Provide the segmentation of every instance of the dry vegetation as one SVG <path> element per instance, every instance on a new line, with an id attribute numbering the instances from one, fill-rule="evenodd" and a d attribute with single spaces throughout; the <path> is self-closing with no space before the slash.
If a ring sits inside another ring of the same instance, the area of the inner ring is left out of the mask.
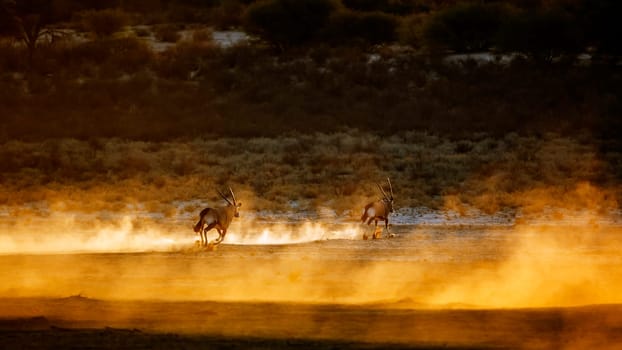
<path id="1" fill-rule="evenodd" d="M 532 0 L 510 1 L 432 0 L 85 0 L 17 1 L 0 2 L 0 268 L 0 343 L 9 347 L 121 347 L 320 348 L 484 347 L 527 348 L 615 348 L 620 342 L 620 254 L 620 205 L 622 198 L 622 92 L 620 2 L 611 0 Z M 446 217 L 506 218 L 514 227 L 433 226 L 395 225 L 396 238 L 373 242 L 345 240 L 361 237 L 358 222 L 363 204 L 380 197 L 376 184 L 390 176 L 395 192 L 396 219 L 409 215 L 417 225 L 423 212 Z M 215 190 L 233 187 L 244 212 L 216 255 L 192 247 L 191 226 L 201 208 L 224 203 Z M 250 40 L 230 46 L 214 42 L 215 32 L 229 28 L 253 35 Z M 494 60 L 448 60 L 450 53 L 488 53 Z M 321 219 L 304 223 L 274 222 L 272 218 L 308 218 L 316 214 Z M 448 308 L 483 307 L 491 310 L 417 310 L 429 306 Z"/>
<path id="2" fill-rule="evenodd" d="M 115 137 L 148 140 L 163 140 L 179 137 L 202 137 L 209 135 L 241 137 L 256 136 L 276 136 L 292 131 L 329 133 L 350 128 L 390 134 L 403 130 L 425 130 L 455 137 L 469 137 L 470 133 L 484 132 L 498 136 L 514 131 L 529 134 L 551 132 L 574 135 L 588 129 L 597 138 L 614 139 L 621 127 L 619 117 L 620 73 L 601 67 L 579 67 L 570 65 L 536 66 L 519 61 L 509 66 L 495 64 L 481 65 L 471 62 L 461 65 L 449 65 L 407 52 L 385 49 L 327 48 L 322 46 L 281 55 L 259 47 L 245 45 L 224 49 L 204 40 L 182 40 L 163 52 L 153 52 L 144 39 L 121 36 L 79 43 L 68 42 L 40 48 L 36 67 L 29 72 L 22 59 L 22 48 L 3 44 L 0 64 L 7 73 L 0 75 L 0 108 L 3 118 L 0 128 L 0 138 L 39 140 L 52 137 L 96 138 Z"/>
<path id="3" fill-rule="evenodd" d="M 547 206 L 606 211 L 616 207 L 621 195 L 618 185 L 619 169 L 612 169 L 612 164 L 621 164 L 622 154 L 613 152 L 607 153 L 605 160 L 594 144 L 555 135 L 523 137 L 512 133 L 500 138 L 476 135 L 469 139 L 454 140 L 420 132 L 408 132 L 388 137 L 351 130 L 343 133 L 282 136 L 274 138 L 228 138 L 159 142 L 98 139 L 87 141 L 72 139 L 54 139 L 41 142 L 6 141 L 0 147 L 1 181 L 0 203 L 9 207 L 39 203 L 43 216 L 51 210 L 85 211 L 142 209 L 170 216 L 196 211 L 203 203 L 219 201 L 214 189 L 232 185 L 245 203 L 245 210 L 271 210 L 275 211 L 314 210 L 321 207 L 334 209 L 338 214 L 356 218 L 363 203 L 378 196 L 374 183 L 390 175 L 396 190 L 398 207 L 423 206 L 461 211 L 473 206 L 489 213 L 508 208 L 522 208 L 535 213 Z"/>
<path id="4" fill-rule="evenodd" d="M 223 1 L 202 12 L 176 2 L 153 15 L 132 1 L 115 9 L 68 12 L 61 20 L 74 20 L 65 26 L 87 31 L 83 36 L 62 35 L 51 40 L 43 37 L 30 46 L 8 39 L 0 39 L 0 202 L 10 206 L 37 202 L 49 207 L 90 211 L 143 206 L 171 217 L 179 210 L 193 212 L 200 204 L 174 205 L 177 201 L 214 198 L 214 187 L 233 185 L 242 197 L 253 199 L 245 209 L 300 210 L 328 207 L 355 217 L 361 203 L 377 196 L 373 183 L 390 175 L 399 191 L 397 206 L 447 207 L 461 212 L 470 205 L 490 213 L 506 208 L 529 208 L 535 212 L 548 205 L 585 206 L 587 198 L 595 198 L 602 208 L 614 208 L 620 197 L 619 182 L 622 175 L 621 144 L 619 140 L 622 85 L 619 67 L 593 61 L 581 66 L 571 52 L 543 61 L 523 56 L 510 63 L 465 61 L 454 65 L 406 40 L 412 46 L 393 46 L 382 40 L 371 46 L 365 32 L 367 20 L 382 26 L 398 21 L 415 27 L 401 29 L 419 35 L 427 17 L 450 21 L 455 16 L 477 16 L 478 7 L 464 6 L 453 12 L 433 0 L 425 11 L 414 3 L 385 2 L 381 9 L 366 10 L 367 2 L 345 1 L 330 18 L 328 29 L 314 28 L 313 40 L 288 47 L 258 41 L 224 48 L 211 41 L 213 27 L 240 25 L 246 2 Z M 326 32 L 330 27 L 358 23 L 362 32 L 348 34 L 366 40 L 351 42 Z M 317 41 L 323 34 L 339 41 Z"/>

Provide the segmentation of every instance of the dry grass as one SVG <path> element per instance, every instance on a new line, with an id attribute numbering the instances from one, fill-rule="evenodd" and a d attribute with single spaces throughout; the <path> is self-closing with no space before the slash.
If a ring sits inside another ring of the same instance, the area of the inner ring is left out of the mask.
<path id="1" fill-rule="evenodd" d="M 532 62 L 516 62 L 510 65 L 443 64 L 431 57 L 385 47 L 370 48 L 314 46 L 277 53 L 260 45 L 245 45 L 224 49 L 207 40 L 211 33 L 204 30 L 157 53 L 144 40 L 134 37 L 116 37 L 84 42 L 65 41 L 39 47 L 31 70 L 24 65 L 25 49 L 4 41 L 0 48 L 0 138 L 0 202 L 15 205 L 40 201 L 88 210 L 123 207 L 124 203 L 152 203 L 152 210 L 174 216 L 178 208 L 170 203 L 195 199 L 217 200 L 213 189 L 230 184 L 247 200 L 247 209 L 289 210 L 293 201 L 302 209 L 329 207 L 355 217 L 362 203 L 377 197 L 375 182 L 390 176 L 399 192 L 397 206 L 461 207 L 472 205 L 491 213 L 506 207 L 542 207 L 531 203 L 531 196 L 543 192 L 559 201 L 586 193 L 596 196 L 614 189 L 604 203 L 620 198 L 618 186 L 622 173 L 619 139 L 622 77 L 617 69 L 600 65 L 581 67 L 563 63 L 541 66 Z M 159 27 L 166 36 L 182 28 L 163 23 Z"/>
<path id="2" fill-rule="evenodd" d="M 179 207 L 174 203 L 196 200 L 213 203 L 219 201 L 214 189 L 232 186 L 244 201 L 246 210 L 290 211 L 294 202 L 297 210 L 312 210 L 325 206 L 355 219 L 362 204 L 379 196 L 375 183 L 389 176 L 395 186 L 398 207 L 421 206 L 455 209 L 471 205 L 491 214 L 504 208 L 524 207 L 534 212 L 548 205 L 602 210 L 616 207 L 621 195 L 611 161 L 614 157 L 619 164 L 622 154 L 610 152 L 606 162 L 594 145 L 551 134 L 538 138 L 508 134 L 501 138 L 493 138 L 483 135 L 479 138 L 454 140 L 430 134 L 413 132 L 387 137 L 355 131 L 341 133 L 301 135 L 275 138 L 247 138 L 196 139 L 189 141 L 152 142 L 111 139 L 84 141 L 72 139 L 57 139 L 40 142 L 6 141 L 0 149 L 1 181 L 4 190 L 0 194 L 0 204 L 18 206 L 42 201 L 49 207 L 61 205 L 68 210 L 93 211 L 126 209 L 133 206 L 144 206 L 148 211 L 168 216 L 195 210 L 198 203 Z"/>
<path id="3" fill-rule="evenodd" d="M 7 117 L 0 123 L 7 138 L 35 140 L 60 137 L 95 138 L 112 136 L 153 141 L 180 137 L 189 138 L 203 137 L 207 134 L 232 137 L 274 137 L 293 132 L 316 132 L 329 133 L 350 128 L 390 135 L 403 130 L 424 130 L 457 138 L 469 138 L 472 133 L 483 132 L 497 136 L 514 131 L 524 134 L 536 134 L 550 131 L 575 136 L 583 130 L 594 132 L 596 138 L 614 138 L 621 128 L 619 120 L 621 75 L 616 71 L 603 66 L 579 67 L 562 64 L 545 66 L 517 62 L 511 66 L 467 64 L 456 66 L 435 62 L 433 58 L 386 48 L 371 49 L 315 47 L 279 54 L 259 46 L 248 45 L 224 49 L 203 39 L 207 34 L 198 31 L 196 41 L 181 40 L 164 52 L 155 52 L 141 39 L 132 37 L 108 39 L 82 43 L 68 42 L 40 47 L 36 55 L 34 68 L 26 74 L 22 48 L 5 45 L 0 47 L 3 54 L 0 65 L 7 72 L 0 80 L 0 112 Z M 457 152 L 467 152 L 472 145 L 465 142 L 458 146 Z"/>

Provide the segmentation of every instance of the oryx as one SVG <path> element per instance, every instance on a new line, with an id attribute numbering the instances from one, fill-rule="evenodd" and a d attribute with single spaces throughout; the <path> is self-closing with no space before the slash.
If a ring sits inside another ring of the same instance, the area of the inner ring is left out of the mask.
<path id="1" fill-rule="evenodd" d="M 194 232 L 199 234 L 201 237 L 201 245 L 208 245 L 207 232 L 215 227 L 219 234 L 219 237 L 212 243 L 215 245 L 221 243 L 225 236 L 229 226 L 234 217 L 239 217 L 239 208 L 242 204 L 237 202 L 231 188 L 229 188 L 232 200 L 231 202 L 220 190 L 217 190 L 218 194 L 228 203 L 225 207 L 210 208 L 206 208 L 201 211 L 199 216 L 199 220 L 194 227 Z"/>
<path id="2" fill-rule="evenodd" d="M 361 219 L 362 222 L 368 225 L 373 221 L 374 223 L 374 232 L 371 238 L 376 239 L 382 237 L 382 229 L 378 234 L 377 229 L 377 225 L 378 221 L 384 221 L 386 230 L 390 237 L 394 236 L 389 231 L 389 215 L 394 211 L 393 206 L 393 199 L 394 201 L 392 186 L 388 177 L 387 180 L 390 191 L 390 197 L 378 182 L 377 185 L 383 195 L 382 199 L 370 203 L 366 205 Z M 367 233 L 364 232 L 363 239 L 367 240 Z"/>

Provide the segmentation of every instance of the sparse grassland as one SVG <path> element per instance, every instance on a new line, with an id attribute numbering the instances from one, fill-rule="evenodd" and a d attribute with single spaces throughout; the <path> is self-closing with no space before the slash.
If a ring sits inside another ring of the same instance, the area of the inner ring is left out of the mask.
<path id="1" fill-rule="evenodd" d="M 622 106 L 618 97 L 622 95 L 619 71 L 599 66 L 583 67 L 563 64 L 539 66 L 517 61 L 510 65 L 467 63 L 459 65 L 430 61 L 428 57 L 387 49 L 363 50 L 359 49 L 316 47 L 281 55 L 264 48 L 250 45 L 222 48 L 204 41 L 181 41 L 162 52 L 154 52 L 142 39 L 133 37 L 116 37 L 81 43 L 67 43 L 41 48 L 35 71 L 27 71 L 20 59 L 20 48 L 8 45 L 2 46 L 3 66 L 15 72 L 1 75 L 0 84 L 0 108 L 3 118 L 0 128 L 0 139 L 36 140 L 60 137 L 80 138 L 117 137 L 152 141 L 183 137 L 197 138 L 213 135 L 224 137 L 274 137 L 290 132 L 317 132 L 328 133 L 353 128 L 387 135 L 404 130 L 423 130 L 456 138 L 468 138 L 470 134 L 480 132 L 501 136 L 513 131 L 523 134 L 559 133 L 565 135 L 576 135 L 587 130 L 597 138 L 613 139 L 622 128 L 619 116 Z"/>
<path id="2" fill-rule="evenodd" d="M 230 185 L 248 202 L 244 209 L 299 210 L 327 207 L 355 218 L 362 203 L 378 196 L 374 183 L 390 176 L 398 190 L 398 206 L 448 207 L 459 211 L 469 205 L 491 213 L 511 206 L 536 210 L 548 204 L 589 205 L 584 198 L 597 198 L 600 206 L 614 207 L 620 198 L 622 107 L 622 74 L 618 67 L 594 60 L 582 66 L 572 55 L 541 61 L 520 55 L 510 63 L 471 60 L 450 64 L 442 56 L 410 46 L 351 44 L 314 41 L 285 48 L 257 41 L 222 48 L 212 40 L 213 26 L 201 25 L 203 16 L 228 13 L 230 24 L 240 20 L 242 6 L 222 6 L 204 12 L 172 6 L 160 17 L 114 10 L 82 13 L 81 25 L 96 35 L 64 36 L 29 47 L 7 39 L 0 39 L 0 203 L 12 206 L 41 201 L 50 207 L 91 211 L 123 209 L 129 205 L 144 206 L 168 216 L 197 209 L 200 204 L 174 205 L 178 200 L 215 199 L 214 188 Z M 375 19 L 374 15 L 346 12 L 342 25 Z M 410 16 L 413 26 L 423 25 L 422 18 Z M 385 24 L 394 21 L 393 14 L 381 16 Z"/>
<path id="3" fill-rule="evenodd" d="M 350 131 L 330 134 L 302 134 L 269 138 L 234 138 L 200 139 L 157 142 L 102 139 L 87 141 L 72 139 L 54 139 L 41 142 L 6 141 L 0 147 L 1 180 L 0 204 L 9 207 L 17 207 L 35 202 L 50 210 L 91 212 L 100 211 L 121 211 L 138 207 L 170 217 L 199 210 L 202 205 L 219 201 L 214 189 L 232 186 L 245 203 L 244 210 L 264 210 L 279 211 L 331 209 L 354 220 L 364 202 L 379 197 L 375 184 L 388 176 L 392 179 L 398 207 L 426 206 L 460 211 L 467 207 L 474 207 L 490 214 L 503 209 L 520 207 L 534 213 L 546 206 L 589 209 L 604 211 L 615 208 L 621 197 L 616 171 L 611 164 L 621 164 L 622 154 L 609 151 L 605 160 L 595 144 L 551 134 L 540 137 L 525 137 L 512 133 L 496 138 L 481 134 L 457 140 L 421 132 L 406 132 L 387 137 L 365 132 Z"/>

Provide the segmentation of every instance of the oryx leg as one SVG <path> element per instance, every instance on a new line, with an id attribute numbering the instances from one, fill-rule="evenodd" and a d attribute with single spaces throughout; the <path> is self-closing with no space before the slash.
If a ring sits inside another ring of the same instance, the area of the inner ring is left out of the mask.
<path id="1" fill-rule="evenodd" d="M 216 228 L 218 232 L 219 236 L 214 242 L 213 244 L 220 244 L 224 238 L 224 236 L 226 232 L 226 230 L 222 229 Z"/>
<path id="2" fill-rule="evenodd" d="M 375 232 L 377 224 L 377 220 L 374 220 L 374 218 L 372 217 L 367 221 L 367 225 L 370 225 L 373 220 L 374 222 L 375 226 L 374 226 L 371 237 L 373 239 L 377 238 L 375 236 Z M 367 240 L 368 238 L 367 234 L 368 233 L 364 232 L 363 237 L 364 240 Z"/>
<path id="3" fill-rule="evenodd" d="M 373 239 L 377 239 L 380 238 L 377 233 L 377 226 L 378 220 L 374 220 L 374 224 L 375 224 L 374 226 Z"/>
<path id="4" fill-rule="evenodd" d="M 198 234 L 202 243 L 202 236 L 204 223 L 201 222 L 200 225 L 201 225 L 199 231 L 196 232 L 197 236 Z"/>
<path id="5" fill-rule="evenodd" d="M 210 223 L 202 232 L 202 241 L 201 239 L 202 245 L 206 246 L 208 243 L 207 234 L 211 229 L 215 227 L 216 224 L 214 223 Z"/>
<path id="6" fill-rule="evenodd" d="M 371 235 L 372 239 L 376 239 L 376 232 L 377 224 L 377 220 L 374 220 L 374 224 L 375 224 Z M 364 234 L 364 240 L 367 240 L 367 234 Z M 369 223 L 367 224 L 369 225 L 373 219 L 374 218 L 371 218 Z"/>
<path id="7" fill-rule="evenodd" d="M 366 221 L 366 222 L 364 221 L 365 224 L 370 225 L 371 223 L 374 219 L 374 217 L 373 216 L 369 216 L 367 220 Z M 367 240 L 368 238 L 367 234 L 368 233 L 364 232 L 363 237 L 364 240 Z M 373 233 L 372 236 L 373 238 Z"/>
<path id="8" fill-rule="evenodd" d="M 203 228 L 202 228 L 199 233 L 200 237 L 201 244 L 202 246 L 205 245 L 204 242 L 205 229 Z"/>
<path id="9" fill-rule="evenodd" d="M 389 219 L 387 218 L 385 227 L 386 227 L 388 238 L 391 238 L 395 237 L 395 234 L 391 233 L 389 230 Z"/>

